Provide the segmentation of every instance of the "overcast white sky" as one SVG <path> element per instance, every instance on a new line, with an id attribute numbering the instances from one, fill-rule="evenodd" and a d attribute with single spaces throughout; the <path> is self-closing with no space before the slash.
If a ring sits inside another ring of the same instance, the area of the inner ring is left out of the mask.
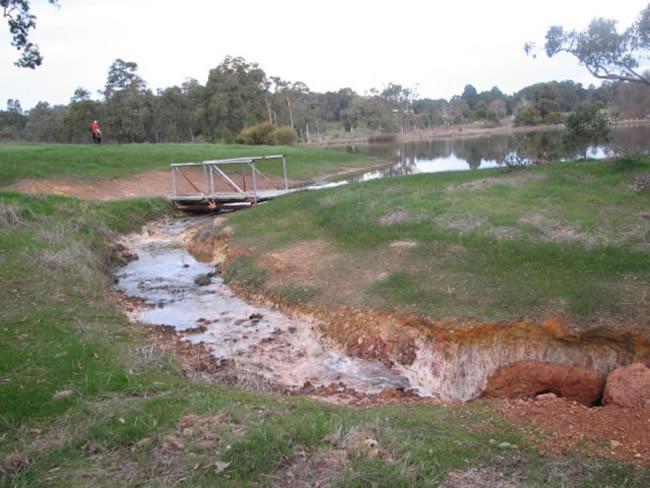
<path id="1" fill-rule="evenodd" d="M 200 0 L 60 0 L 61 8 L 50 7 L 45 0 L 33 0 L 33 8 L 39 19 L 33 37 L 45 58 L 43 66 L 35 70 L 21 69 L 13 65 L 18 53 L 9 44 L 9 34 L 4 20 L 0 29 L 0 108 L 8 98 L 18 98 L 26 110 L 40 100 L 66 104 L 78 85 L 94 92 L 103 87 L 109 65 L 118 57 L 138 63 L 141 75 L 153 89 L 179 84 L 190 76 L 205 84 L 209 70 L 219 64 L 228 53 L 258 62 L 267 74 L 305 83 L 314 91 L 327 91 L 349 86 L 360 93 L 393 82 L 416 88 L 421 96 L 450 98 L 470 82 L 480 91 L 497 85 L 508 94 L 536 81 L 571 79 L 587 84 L 597 82 L 569 56 L 528 58 L 521 49 L 525 40 L 538 40 L 541 45 L 548 25 L 557 24 L 582 30 L 595 15 L 619 20 L 622 27 L 633 22 L 648 0 L 430 0 L 358 1 L 260 0 L 232 1 Z"/>

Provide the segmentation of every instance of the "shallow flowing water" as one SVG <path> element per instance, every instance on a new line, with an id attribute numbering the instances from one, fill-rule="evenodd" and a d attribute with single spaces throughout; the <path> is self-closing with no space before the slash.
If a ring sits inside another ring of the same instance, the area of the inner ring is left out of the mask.
<path id="1" fill-rule="evenodd" d="M 195 284 L 196 277 L 215 271 L 213 266 L 198 261 L 185 249 L 184 236 L 187 230 L 200 222 L 195 218 L 186 218 L 159 225 L 151 225 L 140 234 L 128 236 L 123 243 L 139 257 L 117 271 L 117 289 L 128 296 L 143 298 L 150 307 L 133 314 L 132 319 L 148 325 L 166 325 L 174 327 L 183 338 L 194 343 L 202 343 L 218 360 L 233 361 L 239 372 L 259 375 L 277 385 L 290 388 L 298 388 L 309 382 L 316 387 L 339 383 L 363 393 L 378 393 L 387 388 L 415 391 L 426 394 L 404 376 L 388 368 L 381 363 L 349 357 L 321 338 L 317 323 L 308 318 L 293 318 L 271 307 L 253 305 L 235 296 L 218 275 L 214 276 L 206 287 Z"/>

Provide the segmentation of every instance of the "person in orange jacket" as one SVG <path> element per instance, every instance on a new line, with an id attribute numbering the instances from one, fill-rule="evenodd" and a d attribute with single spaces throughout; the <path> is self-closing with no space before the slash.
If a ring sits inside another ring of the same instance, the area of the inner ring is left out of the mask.
<path id="1" fill-rule="evenodd" d="M 94 120 L 90 125 L 89 129 L 91 133 L 92 137 L 93 143 L 97 144 L 101 144 L 102 136 L 102 134 L 101 129 L 97 120 Z"/>

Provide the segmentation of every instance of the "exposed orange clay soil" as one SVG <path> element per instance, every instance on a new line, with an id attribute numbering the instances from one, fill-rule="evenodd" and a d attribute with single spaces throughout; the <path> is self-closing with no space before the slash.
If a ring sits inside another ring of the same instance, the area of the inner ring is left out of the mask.
<path id="1" fill-rule="evenodd" d="M 80 198 L 87 200 L 106 201 L 136 198 L 166 197 L 172 194 L 172 184 L 169 170 L 156 170 L 131 176 L 91 181 L 78 181 L 66 179 L 43 180 L 37 179 L 28 179 L 19 181 L 5 188 L 30 193 L 41 193 Z M 177 189 L 179 193 L 198 193 L 205 189 L 202 175 L 185 170 L 191 183 L 181 176 L 177 177 Z M 259 177 L 257 183 L 258 190 L 266 189 L 282 188 L 283 180 L 279 177 Z M 250 176 L 230 175 L 231 179 L 241 188 L 250 190 L 251 184 Z M 231 191 L 222 180 L 216 184 L 218 191 Z M 290 180 L 291 186 L 296 183 Z"/>
<path id="2" fill-rule="evenodd" d="M 606 457 L 642 466 L 650 466 L 650 409 L 629 409 L 616 406 L 609 406 L 589 408 L 578 403 L 559 398 L 541 397 L 535 400 L 516 400 L 493 402 L 497 409 L 510 421 L 524 429 L 527 440 L 543 453 L 560 454 L 578 451 L 590 455 Z"/>

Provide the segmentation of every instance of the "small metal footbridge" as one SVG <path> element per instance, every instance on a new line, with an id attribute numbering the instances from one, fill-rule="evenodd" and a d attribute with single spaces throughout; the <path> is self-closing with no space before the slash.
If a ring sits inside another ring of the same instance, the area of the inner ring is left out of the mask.
<path id="1" fill-rule="evenodd" d="M 170 164 L 171 172 L 172 193 L 168 199 L 179 208 L 201 210 L 216 210 L 220 208 L 250 206 L 296 191 L 288 186 L 286 157 L 282 154 L 256 157 L 246 157 L 198 162 Z M 281 165 L 282 176 L 269 177 L 260 171 L 258 163 L 266 168 L 271 164 Z"/>

